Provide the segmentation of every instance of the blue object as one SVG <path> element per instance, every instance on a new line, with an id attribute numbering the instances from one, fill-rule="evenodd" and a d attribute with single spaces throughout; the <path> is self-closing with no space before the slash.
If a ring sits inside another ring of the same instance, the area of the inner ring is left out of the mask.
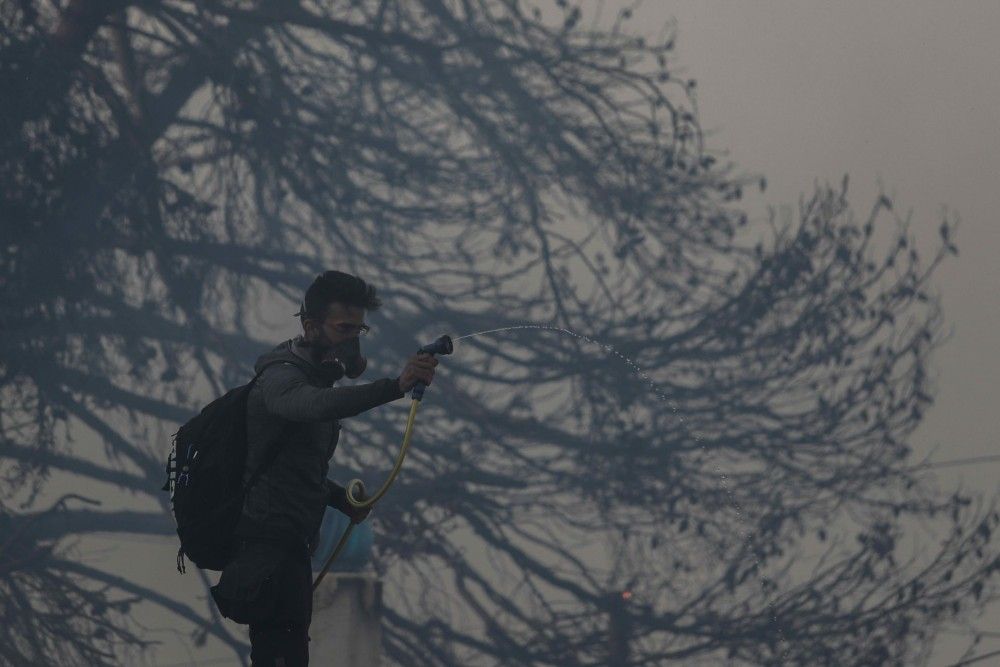
<path id="1" fill-rule="evenodd" d="M 370 561 L 373 543 L 373 532 L 369 521 L 355 525 L 344 549 L 331 566 L 330 571 L 359 571 Z M 327 506 L 320 529 L 319 544 L 312 558 L 312 570 L 317 573 L 322 569 L 326 561 L 333 552 L 350 523 L 348 517 L 338 510 Z"/>

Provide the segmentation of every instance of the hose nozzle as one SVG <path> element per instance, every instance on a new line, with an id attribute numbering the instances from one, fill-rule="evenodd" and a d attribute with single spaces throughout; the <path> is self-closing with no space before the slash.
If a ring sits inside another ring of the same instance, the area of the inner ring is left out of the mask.
<path id="1" fill-rule="evenodd" d="M 447 335 L 442 335 L 432 343 L 419 348 L 418 353 L 440 354 L 451 354 L 453 351 L 453 346 L 452 339 Z"/>
<path id="2" fill-rule="evenodd" d="M 418 354 L 423 353 L 428 353 L 432 355 L 439 354 L 445 355 L 453 353 L 453 342 L 449 335 L 442 335 L 432 343 L 423 346 L 418 350 Z M 421 400 L 426 386 L 423 382 L 417 382 L 413 388 L 411 394 L 411 398 L 417 400 Z"/>

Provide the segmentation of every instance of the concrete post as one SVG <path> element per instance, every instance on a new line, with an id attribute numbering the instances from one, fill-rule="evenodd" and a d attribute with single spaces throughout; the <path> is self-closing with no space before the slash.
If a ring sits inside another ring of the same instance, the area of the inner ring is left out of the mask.
<path id="1" fill-rule="evenodd" d="M 309 645 L 310 663 L 327 667 L 378 667 L 381 663 L 381 624 L 382 582 L 374 572 L 329 572 L 313 595 L 313 614 L 309 632 L 311 640 Z"/>

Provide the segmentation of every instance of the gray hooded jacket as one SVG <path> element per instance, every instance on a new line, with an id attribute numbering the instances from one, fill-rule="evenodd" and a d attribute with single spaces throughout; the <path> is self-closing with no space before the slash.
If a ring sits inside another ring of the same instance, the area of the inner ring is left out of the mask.
<path id="1" fill-rule="evenodd" d="M 306 350 L 298 345 L 301 337 L 285 342 L 259 358 L 255 367 L 257 373 L 268 362 L 285 359 L 290 363 L 272 363 L 259 377 L 249 396 L 247 409 L 248 451 L 243 480 L 246 484 L 255 469 L 266 459 L 272 447 L 278 447 L 277 456 L 247 493 L 236 534 L 241 537 L 260 537 L 283 540 L 312 547 L 317 543 L 318 531 L 327 505 L 343 509 L 344 488 L 327 479 L 329 464 L 339 439 L 340 421 L 405 396 L 399 388 L 398 379 L 384 378 L 362 385 L 336 388 L 323 379 L 323 370 L 311 361 Z"/>

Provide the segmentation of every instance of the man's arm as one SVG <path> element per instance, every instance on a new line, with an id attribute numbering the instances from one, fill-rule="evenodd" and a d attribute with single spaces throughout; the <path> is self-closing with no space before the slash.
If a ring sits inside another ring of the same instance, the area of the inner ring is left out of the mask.
<path id="1" fill-rule="evenodd" d="M 327 421 L 352 417 L 373 408 L 406 396 L 399 388 L 398 379 L 384 378 L 366 384 L 347 387 L 318 387 L 310 384 L 302 370 L 290 363 L 275 365 L 267 368 L 258 380 L 268 412 L 289 420 L 298 422 Z"/>

